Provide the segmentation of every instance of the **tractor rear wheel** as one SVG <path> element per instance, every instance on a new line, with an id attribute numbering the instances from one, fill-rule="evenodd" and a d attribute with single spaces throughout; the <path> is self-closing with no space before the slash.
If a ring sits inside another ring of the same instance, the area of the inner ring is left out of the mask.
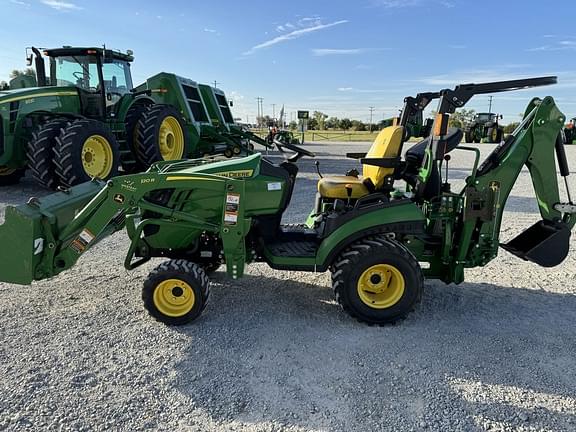
<path id="1" fill-rule="evenodd" d="M 0 186 L 5 186 L 17 184 L 24 175 L 25 173 L 25 169 L 9 168 L 4 166 L 0 166 Z"/>
<path id="2" fill-rule="evenodd" d="M 198 265 L 182 259 L 177 259 L 163 262 L 150 273 L 143 286 L 142 297 L 145 307 L 151 316 L 157 320 L 169 325 L 183 325 L 195 320 L 201 313 L 205 307 L 209 296 L 209 280 L 204 270 Z"/>
<path id="3" fill-rule="evenodd" d="M 139 163 L 148 168 L 153 163 L 164 160 L 175 160 L 182 159 L 186 156 L 187 142 L 187 135 L 184 121 L 181 114 L 173 106 L 160 104 L 151 106 L 142 115 L 139 120 L 137 126 L 136 151 L 135 155 Z"/>
<path id="4" fill-rule="evenodd" d="M 142 116 L 149 108 L 152 105 L 151 102 L 145 102 L 143 103 L 136 103 L 130 107 L 126 115 L 124 122 L 126 130 L 126 140 L 127 146 L 131 151 L 133 160 L 130 160 L 130 163 L 123 161 L 122 165 L 124 172 L 132 173 L 145 170 L 147 167 L 142 166 L 137 157 L 135 157 L 136 154 L 137 142 L 136 142 L 138 134 L 137 130 L 139 122 Z"/>
<path id="5" fill-rule="evenodd" d="M 58 185 L 58 178 L 55 173 L 54 156 L 54 150 L 56 146 L 56 137 L 60 134 L 62 129 L 67 123 L 67 119 L 53 119 L 43 124 L 42 124 L 32 133 L 32 137 L 27 146 L 27 153 L 28 167 L 30 168 L 32 176 L 36 183 L 49 189 L 55 189 Z"/>
<path id="6" fill-rule="evenodd" d="M 360 321 L 372 324 L 381 324 L 392 323 L 405 318 L 408 313 L 412 311 L 421 298 L 423 287 L 423 275 L 417 260 L 404 246 L 393 240 L 382 237 L 373 237 L 361 240 L 353 244 L 342 253 L 331 267 L 333 289 L 337 301 L 346 312 Z"/>
<path id="7" fill-rule="evenodd" d="M 55 156 L 54 162 L 56 167 L 55 171 L 63 186 L 68 187 L 88 181 L 94 178 L 106 180 L 117 175 L 120 162 L 120 155 L 119 146 L 112 132 L 101 122 L 94 120 L 79 119 L 67 124 L 56 139 Z"/>
<path id="8" fill-rule="evenodd" d="M 466 143 L 470 143 L 474 142 L 474 136 L 472 132 L 473 131 L 468 131 L 465 133 L 465 137 Z"/>
<path id="9" fill-rule="evenodd" d="M 495 143 L 499 142 L 498 139 L 500 135 L 499 130 L 497 127 L 491 127 L 493 128 L 489 128 L 487 133 L 488 137 L 489 143 Z"/>

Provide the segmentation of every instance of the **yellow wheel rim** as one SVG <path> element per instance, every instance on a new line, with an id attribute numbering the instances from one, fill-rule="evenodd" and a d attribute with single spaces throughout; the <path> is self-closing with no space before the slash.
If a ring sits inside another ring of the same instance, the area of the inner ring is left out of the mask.
<path id="1" fill-rule="evenodd" d="M 167 316 L 174 317 L 180 317 L 188 313 L 193 307 L 195 303 L 195 295 L 193 290 L 189 284 L 179 279 L 167 279 L 158 284 L 154 291 L 153 298 L 154 303 L 159 312 Z"/>
<path id="2" fill-rule="evenodd" d="M 162 122 L 160 126 L 159 139 L 159 147 L 161 155 L 164 160 L 175 160 L 183 158 L 185 144 L 184 141 L 184 134 L 181 125 L 175 117 L 171 116 L 167 116 Z"/>
<path id="3" fill-rule="evenodd" d="M 0 167 L 0 176 L 8 176 L 12 174 L 16 171 L 16 169 L 4 167 Z"/>
<path id="4" fill-rule="evenodd" d="M 498 136 L 498 132 L 495 128 L 492 133 L 492 135 L 491 139 L 492 143 L 495 143 L 497 139 Z"/>
<path id="5" fill-rule="evenodd" d="M 405 290 L 405 281 L 401 272 L 395 267 L 389 264 L 377 264 L 365 270 L 361 275 L 357 284 L 357 291 L 361 301 L 371 308 L 378 309 L 383 309 L 391 307 L 397 303 L 401 298 Z"/>
<path id="6" fill-rule="evenodd" d="M 86 139 L 83 145 L 81 154 L 83 169 L 90 177 L 95 177 L 103 179 L 107 178 L 110 174 L 114 165 L 114 156 L 112 148 L 109 141 L 104 137 L 100 135 L 92 135 Z"/>

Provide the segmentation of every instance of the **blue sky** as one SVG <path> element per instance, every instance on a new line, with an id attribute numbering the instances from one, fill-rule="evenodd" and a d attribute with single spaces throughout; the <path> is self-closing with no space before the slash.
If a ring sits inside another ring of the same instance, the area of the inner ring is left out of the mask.
<path id="1" fill-rule="evenodd" d="M 534 1 L 396 0 L 316 1 L 267 2 L 261 1 L 195 1 L 165 0 L 161 2 L 121 0 L 0 0 L 3 21 L 0 30 L 0 79 L 6 79 L 10 70 L 25 67 L 24 49 L 28 46 L 54 47 L 64 45 L 101 45 L 122 50 L 133 49 L 136 58 L 132 70 L 136 84 L 159 71 L 168 71 L 202 82 L 217 82 L 235 103 L 234 115 L 253 122 L 257 111 L 256 97 L 263 97 L 264 112 L 271 115 L 275 103 L 277 112 L 284 103 L 289 118 L 298 109 L 319 110 L 331 115 L 369 120 L 369 106 L 375 106 L 374 119 L 393 116 L 401 106 L 404 96 L 453 86 L 458 83 L 487 81 L 546 75 L 558 75 L 560 84 L 556 86 L 495 95 L 493 110 L 504 115 L 504 122 L 516 121 L 532 96 L 553 95 L 567 116 L 576 116 L 576 27 L 574 2 L 569 0 L 550 2 Z M 466 106 L 483 112 L 488 108 L 488 96 L 478 96 Z"/>

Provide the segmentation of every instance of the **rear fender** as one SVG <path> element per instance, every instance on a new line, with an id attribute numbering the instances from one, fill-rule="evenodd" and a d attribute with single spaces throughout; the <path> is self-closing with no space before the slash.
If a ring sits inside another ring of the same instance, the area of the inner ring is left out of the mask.
<path id="1" fill-rule="evenodd" d="M 405 234 L 416 234 L 424 231 L 426 219 L 419 207 L 407 199 L 406 203 L 378 209 L 353 218 L 339 227 L 323 240 L 319 247 L 316 257 L 316 266 L 318 271 L 325 271 L 339 254 L 352 243 L 367 236 L 384 233 Z"/>

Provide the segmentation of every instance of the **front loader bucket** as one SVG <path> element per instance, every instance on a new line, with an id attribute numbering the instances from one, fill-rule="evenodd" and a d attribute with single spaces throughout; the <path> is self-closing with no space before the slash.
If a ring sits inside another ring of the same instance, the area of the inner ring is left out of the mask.
<path id="1" fill-rule="evenodd" d="M 39 199 L 31 199 L 28 204 L 24 204 L 16 207 L 10 206 L 6 208 L 4 223 L 0 225 L 0 281 L 25 285 L 47 276 L 41 272 L 40 265 L 46 251 L 56 247 L 54 240 L 58 238 L 59 233 L 98 192 L 104 183 L 92 181 L 69 189 L 65 192 L 58 192 Z"/>
<path id="2" fill-rule="evenodd" d="M 558 265 L 567 257 L 569 250 L 569 243 L 571 232 L 569 227 L 565 224 L 561 222 L 552 222 L 543 220 L 536 223 L 506 244 L 500 244 L 501 247 L 511 253 L 527 261 L 531 261 L 544 267 L 552 267 Z"/>

